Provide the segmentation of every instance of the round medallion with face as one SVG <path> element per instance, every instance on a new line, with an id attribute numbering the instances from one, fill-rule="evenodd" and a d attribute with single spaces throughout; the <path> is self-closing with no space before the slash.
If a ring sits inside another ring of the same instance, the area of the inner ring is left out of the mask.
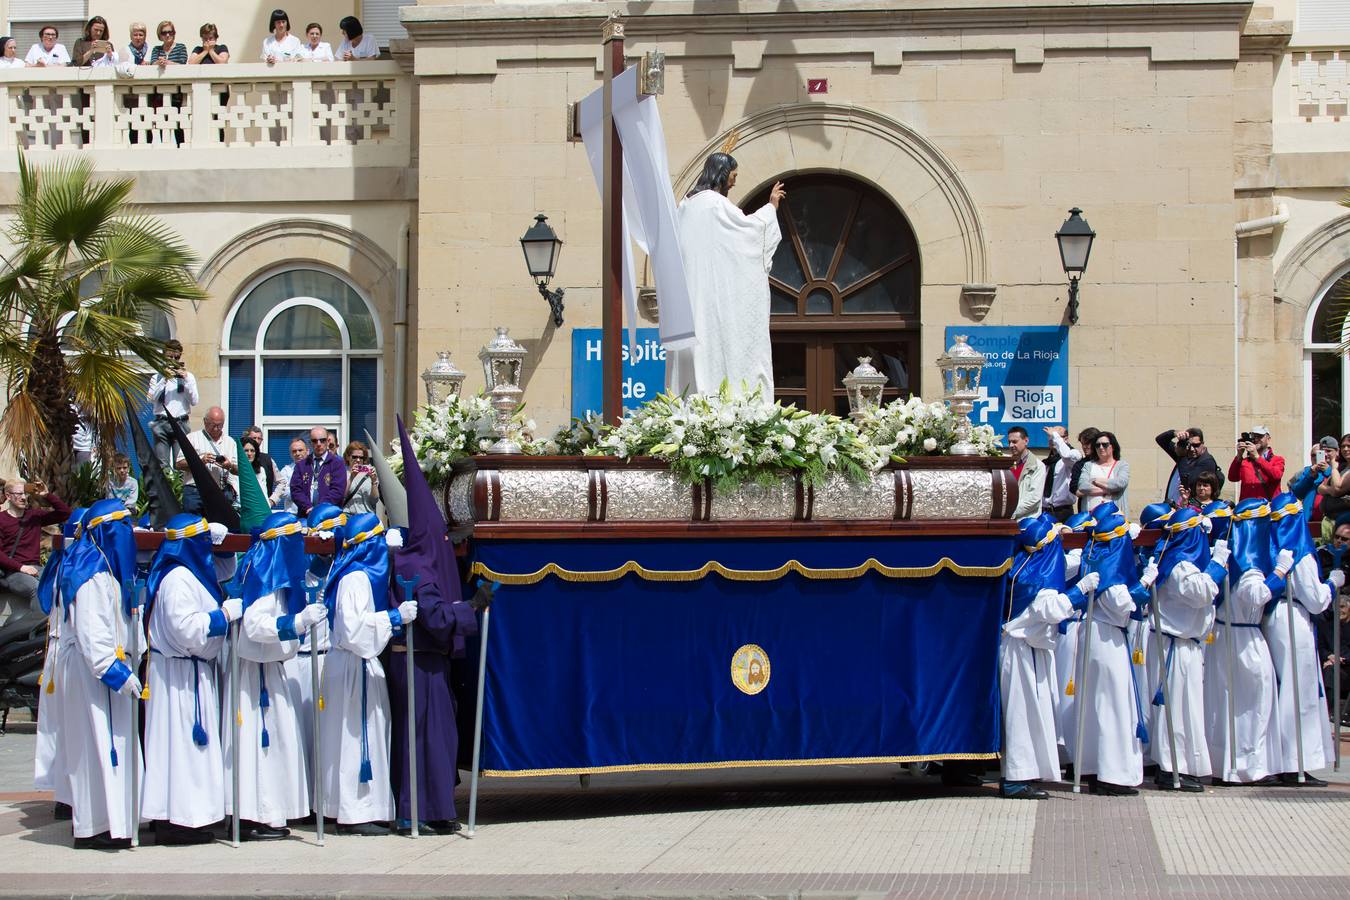
<path id="1" fill-rule="evenodd" d="M 758 694 L 767 687 L 770 677 L 770 662 L 766 652 L 757 644 L 746 644 L 737 649 L 733 655 L 731 666 L 731 680 L 738 690 L 748 695 Z"/>

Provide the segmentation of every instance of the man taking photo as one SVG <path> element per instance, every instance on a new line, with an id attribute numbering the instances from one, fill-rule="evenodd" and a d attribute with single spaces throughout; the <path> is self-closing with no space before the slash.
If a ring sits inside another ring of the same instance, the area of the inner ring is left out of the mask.
<path id="1" fill-rule="evenodd" d="M 1156 436 L 1155 441 L 1174 461 L 1175 465 L 1169 479 L 1165 498 L 1175 506 L 1182 505 L 1179 492 L 1183 489 L 1193 492 L 1195 479 L 1201 472 L 1212 471 L 1219 476 L 1221 488 L 1223 481 L 1223 472 L 1206 447 L 1203 431 L 1195 426 L 1180 430 L 1167 430 Z"/>
<path id="2" fill-rule="evenodd" d="M 1285 465 L 1284 458 L 1273 453 L 1270 448 L 1270 430 L 1261 424 L 1240 435 L 1236 448 L 1237 452 L 1229 468 L 1228 480 L 1240 484 L 1239 501 L 1251 498 L 1271 499 L 1280 491 Z"/>
<path id="3" fill-rule="evenodd" d="M 34 609 L 40 573 L 40 546 L 42 527 L 63 522 L 70 516 L 71 508 L 39 481 L 10 480 L 4 484 L 4 503 L 0 516 L 0 589 L 16 598 L 14 613 L 17 618 L 27 609 Z M 30 506 L 33 499 L 47 509 L 37 509 Z"/>

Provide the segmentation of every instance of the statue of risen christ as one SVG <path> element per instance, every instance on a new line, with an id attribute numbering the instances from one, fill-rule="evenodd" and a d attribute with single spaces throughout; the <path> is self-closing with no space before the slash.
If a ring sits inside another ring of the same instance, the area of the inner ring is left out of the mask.
<path id="1" fill-rule="evenodd" d="M 677 224 L 697 339 L 695 346 L 668 353 L 666 385 L 670 393 L 716 393 L 725 379 L 733 393 L 747 393 L 762 385 L 765 399 L 773 400 L 772 356 L 769 329 L 770 294 L 767 275 L 781 237 L 776 210 L 786 193 L 781 182 L 774 184 L 767 204 L 750 214 L 744 213 L 725 196 L 736 181 L 737 162 L 728 153 L 718 152 L 708 156 L 702 175 L 678 208 Z"/>

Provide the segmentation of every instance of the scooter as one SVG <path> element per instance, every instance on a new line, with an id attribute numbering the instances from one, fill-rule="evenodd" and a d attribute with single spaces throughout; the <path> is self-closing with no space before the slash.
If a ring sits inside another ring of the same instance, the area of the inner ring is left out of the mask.
<path id="1" fill-rule="evenodd" d="M 5 734 L 10 710 L 17 708 L 27 708 L 36 720 L 39 700 L 39 682 L 43 667 L 47 641 L 45 617 L 26 615 L 10 620 L 0 627 L 0 735 Z"/>

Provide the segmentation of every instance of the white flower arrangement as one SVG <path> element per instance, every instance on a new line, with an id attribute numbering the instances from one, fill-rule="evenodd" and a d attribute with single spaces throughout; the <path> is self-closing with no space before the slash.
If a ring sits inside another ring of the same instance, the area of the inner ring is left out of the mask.
<path id="1" fill-rule="evenodd" d="M 538 443 L 536 452 L 546 455 L 557 455 L 576 456 L 585 455 L 592 452 L 605 432 L 607 427 L 601 415 L 589 410 L 583 418 L 573 418 L 569 424 L 558 429 L 553 436 Z"/>
<path id="2" fill-rule="evenodd" d="M 494 430 L 495 414 L 488 396 L 480 394 L 468 396 L 455 396 L 443 405 L 421 407 L 415 414 L 409 437 L 420 465 L 430 485 L 435 486 L 448 482 L 451 477 L 453 464 L 463 458 L 485 452 L 498 438 Z M 508 428 L 508 437 L 521 444 L 527 454 L 540 452 L 532 436 L 536 426 L 534 420 L 526 418 L 523 408 L 513 415 Z M 392 455 L 387 459 L 391 467 L 401 478 L 403 468 L 399 444 L 396 438 L 391 443 Z"/>
<path id="3" fill-rule="evenodd" d="M 926 455 L 946 455 L 957 441 L 957 418 L 943 402 L 927 403 L 916 396 L 905 400 L 895 400 L 878 408 L 867 410 L 860 421 L 859 427 L 863 437 L 883 456 L 900 462 L 907 456 Z M 982 455 L 1000 455 L 1001 439 L 989 425 L 972 426 L 969 440 Z"/>
<path id="4" fill-rule="evenodd" d="M 864 441 L 854 425 L 835 416 L 807 412 L 764 399 L 760 388 L 743 395 L 733 395 L 725 384 L 717 395 L 658 396 L 601 436 L 591 454 L 610 454 L 622 458 L 649 456 L 667 461 L 675 473 L 689 482 L 711 477 L 723 489 L 747 481 L 766 483 L 800 472 L 808 482 L 815 483 L 834 473 L 861 480 L 883 465 L 887 459 Z"/>

